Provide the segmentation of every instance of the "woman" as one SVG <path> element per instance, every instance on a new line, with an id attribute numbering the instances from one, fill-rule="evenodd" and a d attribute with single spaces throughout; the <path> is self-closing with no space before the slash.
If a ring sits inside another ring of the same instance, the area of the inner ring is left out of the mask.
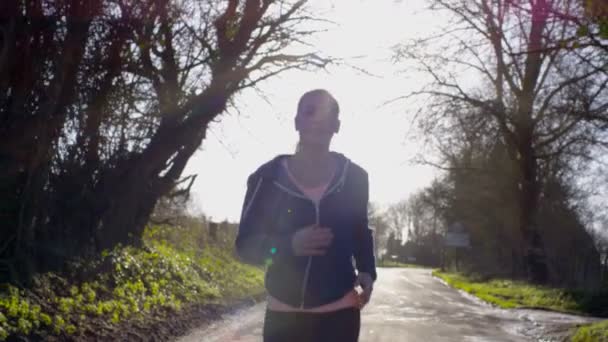
<path id="1" fill-rule="evenodd" d="M 267 264 L 265 284 L 268 295 L 268 302 L 264 325 L 264 342 L 324 341 L 357 341 L 360 327 L 360 309 L 369 301 L 376 275 L 372 234 L 368 226 L 367 210 L 368 198 L 368 177 L 366 172 L 341 154 L 329 151 L 331 139 L 340 130 L 339 104 L 326 90 L 314 90 L 304 94 L 298 103 L 295 126 L 300 138 L 296 153 L 292 155 L 280 155 L 258 168 L 249 178 L 236 243 L 237 252 L 243 261 L 254 264 Z M 355 290 L 360 285 L 362 292 Z"/>

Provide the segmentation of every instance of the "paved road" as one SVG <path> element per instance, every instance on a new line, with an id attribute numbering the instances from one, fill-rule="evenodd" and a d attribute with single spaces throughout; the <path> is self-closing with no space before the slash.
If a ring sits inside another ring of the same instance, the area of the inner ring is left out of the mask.
<path id="1" fill-rule="evenodd" d="M 421 341 L 425 342 L 440 341 L 494 341 L 556 341 L 558 336 L 574 323 L 581 323 L 589 320 L 581 317 L 534 310 L 504 310 L 495 308 L 459 291 L 453 289 L 431 275 L 431 271 L 426 269 L 387 268 L 379 270 L 372 301 L 362 312 L 361 342 Z M 193 331 L 177 341 L 181 342 L 207 341 L 214 342 L 240 341 L 245 342 L 261 341 L 264 307 L 265 303 L 261 303 Z"/>

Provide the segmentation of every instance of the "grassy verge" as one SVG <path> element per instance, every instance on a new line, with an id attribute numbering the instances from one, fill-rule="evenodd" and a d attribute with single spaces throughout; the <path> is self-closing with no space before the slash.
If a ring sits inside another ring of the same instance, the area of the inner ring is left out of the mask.
<path id="1" fill-rule="evenodd" d="M 608 321 L 603 321 L 601 322 L 581 327 L 573 334 L 571 341 L 574 342 L 608 342 Z"/>
<path id="2" fill-rule="evenodd" d="M 83 265 L 74 265 L 73 271 L 81 276 L 65 277 L 50 273 L 38 276 L 33 287 L 27 290 L 4 284 L 0 286 L 0 342 L 11 336 L 29 336 L 36 340 L 59 339 L 76 339 L 95 335 L 100 326 L 116 326 L 130 320 L 141 322 L 151 317 L 169 316 L 186 306 L 198 304 L 221 304 L 225 302 L 258 294 L 263 292 L 263 270 L 238 263 L 226 249 L 210 247 L 203 249 L 181 249 L 163 240 L 149 239 L 143 248 L 123 247 L 104 253 L 100 259 Z M 74 279 L 87 279 L 77 283 Z"/>
<path id="3" fill-rule="evenodd" d="M 528 307 L 585 315 L 608 316 L 608 293 L 587 293 L 580 291 L 559 288 L 531 285 L 524 282 L 505 279 L 494 279 L 484 280 L 459 274 L 435 271 L 432 274 L 442 279 L 452 286 L 476 296 L 483 300 L 503 308 L 517 308 Z"/>

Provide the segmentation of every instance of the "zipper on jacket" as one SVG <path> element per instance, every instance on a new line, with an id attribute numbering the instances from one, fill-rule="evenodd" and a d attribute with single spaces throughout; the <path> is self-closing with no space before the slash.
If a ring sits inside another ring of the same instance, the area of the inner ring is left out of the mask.
<path id="1" fill-rule="evenodd" d="M 308 259 L 303 281 L 301 292 L 301 297 L 300 308 L 303 309 L 304 307 L 304 300 L 306 292 L 308 281 L 313 256 L 309 256 Z M 313 200 L 315 207 L 315 221 L 318 226 L 320 223 L 320 201 L 318 202 L 314 202 Z"/>
<path id="2" fill-rule="evenodd" d="M 338 181 L 322 195 L 318 202 L 316 202 L 305 196 L 293 191 L 290 189 L 282 185 L 276 181 L 273 183 L 282 190 L 295 197 L 305 199 L 313 203 L 315 210 L 315 222 L 318 226 L 320 223 L 320 204 L 323 199 L 330 194 L 336 191 L 340 191 L 344 183 L 349 164 L 349 161 L 347 161 L 344 166 L 342 171 L 342 175 Z M 301 290 L 300 307 L 302 310 L 304 307 L 304 301 L 309 278 L 312 261 L 313 256 L 309 256 L 306 267 L 303 281 Z"/>
<path id="3" fill-rule="evenodd" d="M 315 223 L 318 225 L 320 222 L 320 199 L 318 203 L 305 196 L 290 189 L 284 186 L 276 181 L 273 182 L 278 188 L 287 193 L 295 197 L 300 198 L 306 200 L 310 202 L 314 205 L 315 209 Z M 307 262 L 300 292 L 300 308 L 304 308 L 304 299 L 307 287 L 308 280 L 311 266 L 312 262 L 312 256 L 309 256 Z"/>

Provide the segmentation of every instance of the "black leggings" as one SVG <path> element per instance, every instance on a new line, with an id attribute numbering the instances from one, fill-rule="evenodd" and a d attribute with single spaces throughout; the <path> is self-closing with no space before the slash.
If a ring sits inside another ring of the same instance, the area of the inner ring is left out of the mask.
<path id="1" fill-rule="evenodd" d="M 357 342 L 360 328 L 360 310 L 356 308 L 346 308 L 333 312 L 319 313 L 280 312 L 276 311 L 266 310 L 263 333 L 264 338 L 263 342 L 338 342 Z"/>

